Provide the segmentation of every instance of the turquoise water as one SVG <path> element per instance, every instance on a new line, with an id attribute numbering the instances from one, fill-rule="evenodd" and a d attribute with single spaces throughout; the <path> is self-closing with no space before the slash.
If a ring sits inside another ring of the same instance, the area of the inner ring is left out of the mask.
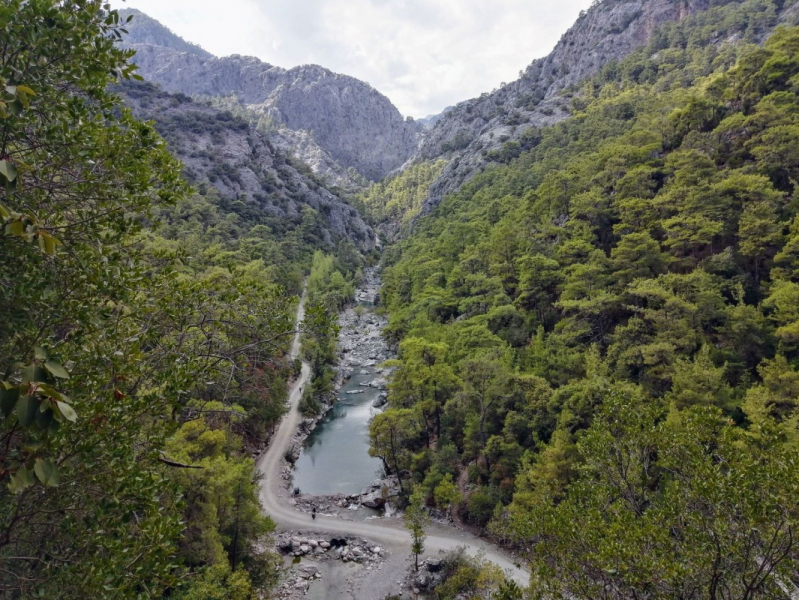
<path id="1" fill-rule="evenodd" d="M 363 375 L 356 373 L 340 390 L 339 399 L 306 440 L 301 454 L 294 466 L 293 486 L 298 487 L 304 494 L 323 495 L 338 493 L 347 494 L 358 493 L 382 475 L 382 461 L 369 456 L 368 422 L 378 410 L 372 407 L 372 403 L 379 395 L 379 390 L 360 386 L 362 382 L 369 382 L 378 377 L 372 368 L 368 368 L 369 374 Z M 349 395 L 345 393 L 352 390 L 364 390 L 364 393 Z"/>

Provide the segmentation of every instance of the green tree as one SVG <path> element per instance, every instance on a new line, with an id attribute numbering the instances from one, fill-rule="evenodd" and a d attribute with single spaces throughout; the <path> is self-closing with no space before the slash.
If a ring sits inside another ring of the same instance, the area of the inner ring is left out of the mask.
<path id="1" fill-rule="evenodd" d="M 0 580 L 4 594 L 74 597 L 124 596 L 148 589 L 156 595 L 176 574 L 175 541 L 179 536 L 179 496 L 159 466 L 159 455 L 179 390 L 191 386 L 185 370 L 153 372 L 150 367 L 164 356 L 156 352 L 145 362 L 142 350 L 168 335 L 161 323 L 151 323 L 162 290 L 150 288 L 131 242 L 153 200 L 169 202 L 185 193 L 179 167 L 151 126 L 136 122 L 108 88 L 117 79 L 131 76 L 130 54 L 113 43 L 124 23 L 100 1 L 85 0 L 21 2 L 13 0 L 0 6 L 0 22 L 5 42 L 0 52 L 1 126 L 0 141 L 0 217 L 3 227 L 0 248 L 5 264 L 0 280 L 0 361 L 4 391 L 23 390 L 23 395 L 5 393 L 1 426 L 3 483 L 14 490 L 0 494 L 0 555 L 4 564 Z"/>
<path id="2" fill-rule="evenodd" d="M 390 385 L 390 400 L 393 407 L 417 407 L 421 410 L 425 420 L 428 445 L 441 436 L 442 408 L 459 387 L 460 382 L 447 362 L 449 347 L 443 343 L 430 343 L 420 338 L 408 337 L 400 345 L 399 359 L 394 364 L 398 364 Z"/>
<path id="3" fill-rule="evenodd" d="M 406 494 L 402 480 L 403 472 L 410 467 L 411 451 L 415 441 L 421 432 L 418 417 L 413 409 L 389 409 L 374 416 L 369 426 L 370 446 L 369 452 L 370 456 L 379 457 L 382 461 L 388 472 L 396 474 L 402 494 Z"/>
<path id="4" fill-rule="evenodd" d="M 715 408 L 695 407 L 665 422 L 657 407 L 631 403 L 621 396 L 609 401 L 592 427 L 577 445 L 584 462 L 579 478 L 568 487 L 565 499 L 556 505 L 544 501 L 528 510 L 512 509 L 516 536 L 531 545 L 528 557 L 532 570 L 534 592 L 550 595 L 595 595 L 611 587 L 619 597 L 634 597 L 644 588 L 651 598 L 687 597 L 696 594 L 711 598 L 729 597 L 774 598 L 783 596 L 782 586 L 797 566 L 793 543 L 799 513 L 790 499 L 797 491 L 796 451 L 784 445 L 779 435 L 765 434 L 753 445 L 743 430 L 734 426 Z"/>
<path id="5" fill-rule="evenodd" d="M 436 505 L 447 510 L 451 510 L 456 505 L 460 502 L 461 495 L 456 484 L 454 483 L 452 474 L 446 473 L 439 484 L 434 488 L 434 498 Z"/>
<path id="6" fill-rule="evenodd" d="M 409 532 L 412 540 L 411 551 L 414 556 L 415 564 L 415 570 L 418 571 L 418 556 L 424 552 L 424 543 L 426 538 L 425 529 L 429 522 L 429 518 L 424 509 L 424 497 L 421 489 L 417 489 L 411 494 L 409 503 L 406 508 L 404 517 L 405 525 Z"/>

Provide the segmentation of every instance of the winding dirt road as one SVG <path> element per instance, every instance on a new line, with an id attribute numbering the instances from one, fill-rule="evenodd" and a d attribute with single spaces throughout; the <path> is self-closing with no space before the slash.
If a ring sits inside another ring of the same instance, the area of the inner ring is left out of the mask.
<path id="1" fill-rule="evenodd" d="M 289 412 L 284 417 L 271 441 L 269 448 L 258 460 L 257 468 L 263 477 L 260 492 L 260 499 L 263 509 L 276 523 L 281 530 L 305 529 L 334 534 L 356 535 L 381 544 L 397 554 L 410 555 L 410 538 L 401 521 L 394 519 L 377 519 L 355 522 L 320 515 L 314 520 L 307 514 L 282 503 L 278 493 L 283 483 L 280 474 L 286 452 L 300 421 L 298 406 L 304 388 L 310 376 L 310 365 L 303 361 L 300 376 L 290 389 Z M 528 582 L 528 574 L 517 567 L 508 555 L 480 538 L 454 528 L 432 523 L 426 531 L 427 538 L 425 542 L 426 554 L 431 554 L 465 545 L 472 552 L 482 551 L 485 558 L 507 571 L 516 582 L 526 586 Z M 297 330 L 291 348 L 290 355 L 292 359 L 299 357 L 300 345 L 299 326 L 304 317 L 305 293 L 298 308 L 295 326 Z"/>

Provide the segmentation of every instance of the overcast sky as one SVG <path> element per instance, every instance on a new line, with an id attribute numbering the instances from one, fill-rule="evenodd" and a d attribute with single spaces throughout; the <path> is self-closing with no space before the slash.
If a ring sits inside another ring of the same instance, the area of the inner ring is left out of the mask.
<path id="1" fill-rule="evenodd" d="M 111 0 L 115 8 L 130 7 L 142 10 L 188 41 L 197 43 L 217 56 L 236 54 L 253 55 L 268 63 L 286 68 L 312 63 L 364 80 L 389 97 L 404 115 L 422 117 L 513 80 L 535 58 L 546 55 L 591 0 L 223 0 Z"/>

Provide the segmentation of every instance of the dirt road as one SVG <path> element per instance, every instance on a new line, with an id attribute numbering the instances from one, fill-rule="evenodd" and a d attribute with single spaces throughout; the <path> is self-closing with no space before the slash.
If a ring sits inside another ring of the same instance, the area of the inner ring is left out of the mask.
<path id="1" fill-rule="evenodd" d="M 278 493 L 283 483 L 280 474 L 286 452 L 300 421 L 298 409 L 301 393 L 310 376 L 310 365 L 303 361 L 301 374 L 290 390 L 289 411 L 280 424 L 267 450 L 259 459 L 257 467 L 263 477 L 260 493 L 260 499 L 264 512 L 271 516 L 281 530 L 306 529 L 334 534 L 347 534 L 361 536 L 384 546 L 397 556 L 410 554 L 410 538 L 401 521 L 394 519 L 378 519 L 356 522 L 318 515 L 314 521 L 308 514 L 295 509 L 282 502 Z M 482 551 L 484 557 L 508 572 L 512 578 L 522 585 L 528 585 L 528 574 L 517 567 L 508 555 L 482 539 L 454 528 L 432 523 L 427 530 L 426 554 L 435 554 L 440 550 L 448 550 L 464 545 L 473 552 Z M 298 307 L 296 323 L 297 332 L 291 346 L 291 359 L 299 357 L 300 345 L 299 327 L 304 317 L 305 293 Z M 395 581 L 401 574 L 391 574 Z M 386 579 L 386 572 L 379 577 Z"/>

